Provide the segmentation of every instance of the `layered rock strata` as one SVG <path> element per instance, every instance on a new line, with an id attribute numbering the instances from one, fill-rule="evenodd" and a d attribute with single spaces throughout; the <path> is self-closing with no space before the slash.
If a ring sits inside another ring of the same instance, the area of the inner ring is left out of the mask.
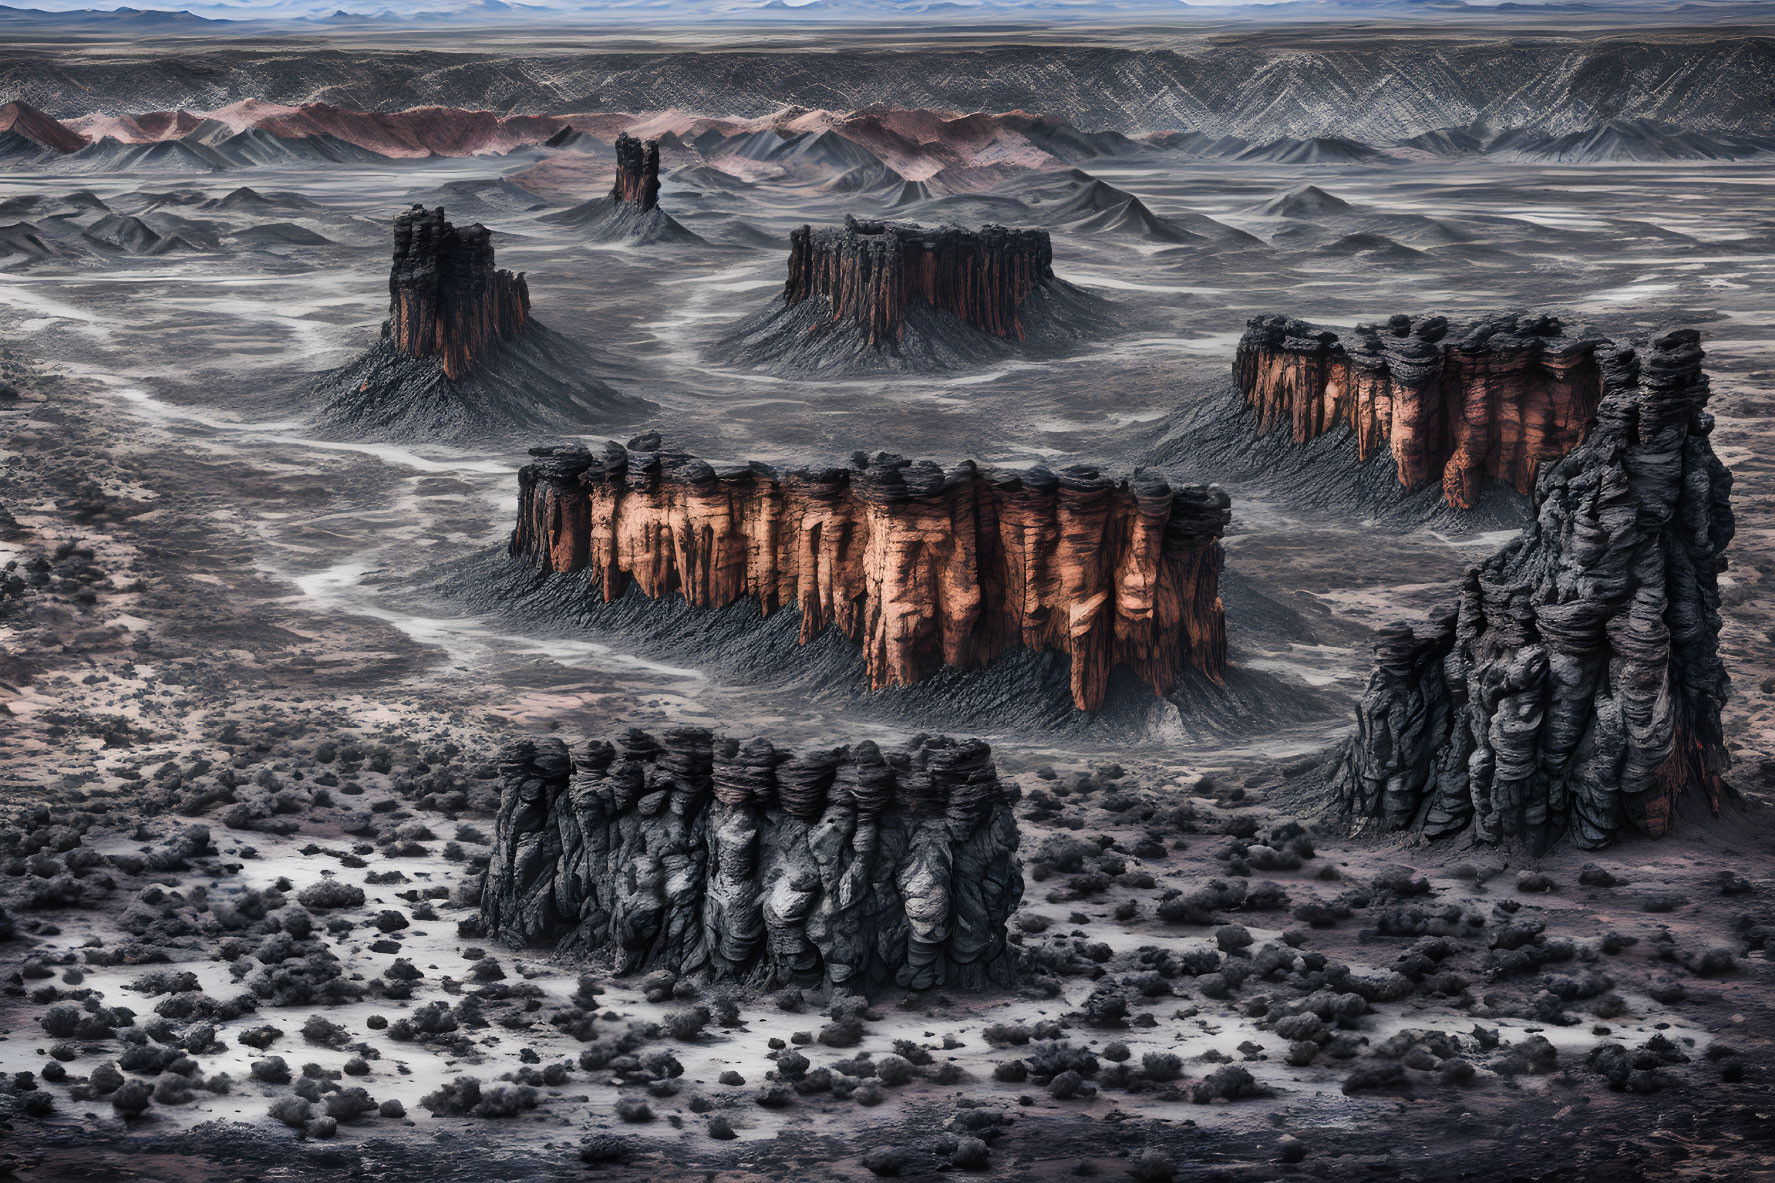
<path id="1" fill-rule="evenodd" d="M 447 378 L 457 381 L 499 341 L 514 339 L 523 330 L 529 313 L 529 293 L 523 274 L 496 268 L 489 230 L 480 224 L 458 229 L 449 222 L 442 207 L 429 210 L 417 204 L 396 219 L 393 261 L 390 274 L 390 310 L 382 332 L 404 354 L 418 359 L 437 357 Z"/>
<path id="2" fill-rule="evenodd" d="M 833 318 L 853 320 L 873 347 L 902 339 L 906 307 L 921 300 L 988 334 L 1022 340 L 1024 329 L 1017 313 L 1025 298 L 1052 277 L 1052 248 L 1046 231 L 1009 229 L 988 224 L 975 231 L 951 227 L 932 229 L 904 223 L 858 221 L 848 215 L 842 227 L 815 229 L 807 225 L 793 231 L 785 302 L 791 307 L 816 296 L 829 302 Z"/>
<path id="3" fill-rule="evenodd" d="M 1462 328 L 1439 316 L 1413 318 L 1400 315 L 1380 324 L 1358 325 L 1348 336 L 1281 315 L 1252 318 L 1238 347 L 1234 375 L 1265 432 L 1287 425 L 1297 443 L 1345 425 L 1353 434 L 1359 460 L 1389 448 L 1402 485 L 1411 490 L 1438 481 L 1450 506 L 1472 508 L 1487 480 L 1498 480 L 1527 494 L 1539 467 L 1564 455 L 1579 443 L 1601 397 L 1601 370 L 1597 354 L 1611 343 L 1590 332 L 1568 333 L 1557 317 L 1496 316 Z"/>
<path id="4" fill-rule="evenodd" d="M 617 161 L 615 181 L 611 193 L 612 199 L 644 211 L 657 207 L 659 187 L 659 144 L 657 140 L 642 141 L 625 133 L 618 135 L 614 145 Z"/>
<path id="5" fill-rule="evenodd" d="M 1344 809 L 1364 824 L 1439 837 L 1470 830 L 1477 839 L 1543 849 L 1565 833 L 1576 845 L 1596 848 L 1627 832 L 1665 835 L 1682 807 L 1720 810 L 1728 761 L 1720 720 L 1730 683 L 1718 652 L 1718 576 L 1734 531 L 1730 474 L 1713 454 L 1699 335 L 1686 329 L 1655 340 L 1644 357 L 1627 348 L 1599 344 L 1594 353 L 1606 390 L 1586 440 L 1542 472 L 1536 486 L 1536 518 L 1521 537 L 1469 573 L 1455 603 L 1439 612 L 1422 633 L 1401 625 L 1382 634 L 1373 673 L 1358 709 L 1356 733 L 1335 762 L 1332 781 Z"/>
<path id="6" fill-rule="evenodd" d="M 1000 785 L 986 743 L 922 735 L 900 750 L 884 752 L 872 742 L 799 756 L 761 740 L 716 739 L 708 730 L 680 727 L 657 738 L 638 731 L 572 748 L 556 739 L 520 740 L 501 753 L 503 792 L 481 910 L 488 931 L 511 942 L 607 951 L 620 974 L 662 968 L 765 985 L 820 984 L 857 989 L 1005 986 L 1014 975 L 1004 930 L 1022 895 L 1014 787 Z"/>
<path id="7" fill-rule="evenodd" d="M 546 573 L 587 572 L 594 592 L 609 602 L 633 586 L 649 598 L 680 594 L 692 605 L 716 609 L 750 597 L 767 613 L 798 606 L 803 644 L 831 626 L 862 647 L 871 688 L 908 685 L 943 668 L 973 669 L 1017 648 L 1060 651 L 1070 659 L 1071 699 L 1080 710 L 1100 708 L 1113 667 L 1125 667 L 1160 694 L 1171 688 L 1190 665 L 1218 682 L 1226 665 L 1224 610 L 1217 590 L 1223 559 L 1219 539 L 1230 518 L 1228 497 L 1216 486 L 1172 487 L 1154 471 L 1120 482 L 1088 467 L 1004 473 L 965 462 L 949 470 L 885 454 L 854 457 L 851 468 L 779 472 L 759 463 L 722 469 L 680 454 L 629 450 L 613 443 L 597 454 L 578 448 L 532 450 L 535 461 L 520 471 L 519 515 L 510 551 Z"/>

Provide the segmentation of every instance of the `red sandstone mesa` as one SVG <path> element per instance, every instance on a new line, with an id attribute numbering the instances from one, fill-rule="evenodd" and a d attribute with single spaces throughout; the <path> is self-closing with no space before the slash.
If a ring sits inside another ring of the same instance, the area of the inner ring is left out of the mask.
<path id="1" fill-rule="evenodd" d="M 1052 248 L 1047 232 L 987 225 L 975 232 L 952 227 L 930 229 L 901 223 L 861 222 L 847 216 L 844 227 L 816 230 L 806 225 L 793 232 L 785 302 L 792 307 L 813 296 L 828 300 L 834 317 L 855 320 L 872 346 L 902 339 L 905 307 L 917 299 L 947 311 L 984 333 L 1022 340 L 1023 330 L 1018 311 L 1025 298 L 1052 276 Z"/>
<path id="2" fill-rule="evenodd" d="M 1601 398 L 1601 375 L 1595 351 L 1609 342 L 1597 335 L 1566 335 L 1560 321 L 1551 317 L 1494 317 L 1459 332 L 1444 317 L 1393 317 L 1383 325 L 1359 325 L 1345 342 L 1335 333 L 1285 316 L 1253 317 L 1238 347 L 1234 373 L 1264 432 L 1287 423 L 1296 442 L 1304 442 L 1344 424 L 1354 432 L 1359 460 L 1390 447 L 1401 483 L 1412 490 L 1439 479 L 1450 506 L 1471 508 L 1489 477 L 1529 493 L 1538 467 L 1567 453 L 1580 442 Z"/>
<path id="3" fill-rule="evenodd" d="M 500 340 L 512 340 L 523 330 L 530 307 L 525 276 L 495 268 L 489 230 L 478 224 L 459 230 L 446 220 L 442 207 L 430 210 L 416 205 L 396 219 L 393 263 L 390 276 L 390 312 L 383 331 L 400 350 L 415 358 L 439 357 L 446 378 L 459 379 Z"/>
<path id="4" fill-rule="evenodd" d="M 658 207 L 659 177 L 659 140 L 641 141 L 623 132 L 618 135 L 614 145 L 617 158 L 617 169 L 611 197 L 618 202 L 629 204 L 642 211 Z"/>
<path id="5" fill-rule="evenodd" d="M 1017 648 L 1065 653 L 1071 661 L 1071 697 L 1080 710 L 1101 707 L 1112 668 L 1123 665 L 1159 694 L 1171 689 L 1189 665 L 1218 682 L 1226 666 L 1224 610 L 1217 590 L 1229 498 L 1215 486 L 1173 488 L 1154 472 L 1118 482 L 1086 467 L 1006 473 L 964 463 L 950 470 L 886 455 L 855 459 L 851 468 L 783 473 L 755 464 L 722 473 L 699 459 L 608 445 L 601 456 L 579 449 L 535 449 L 536 461 L 521 470 L 519 517 L 511 552 L 549 573 L 587 572 L 595 593 L 610 602 L 633 585 L 648 598 L 680 594 L 693 606 L 715 608 L 754 598 L 766 614 L 793 605 L 801 609 L 803 644 L 830 626 L 862 646 L 871 688 L 908 685 L 947 667 L 969 670 Z"/>

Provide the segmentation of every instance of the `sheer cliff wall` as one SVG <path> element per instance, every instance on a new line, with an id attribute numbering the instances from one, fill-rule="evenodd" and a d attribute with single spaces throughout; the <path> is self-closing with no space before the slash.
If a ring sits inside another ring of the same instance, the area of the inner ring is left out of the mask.
<path id="1" fill-rule="evenodd" d="M 1219 595 L 1222 532 L 1230 519 L 1229 498 L 1215 486 L 1172 487 L 1155 472 L 1120 481 L 1087 467 L 1004 473 L 965 462 L 948 470 L 883 454 L 855 457 L 850 468 L 780 472 L 759 463 L 720 470 L 690 457 L 609 446 L 600 455 L 581 449 L 540 449 L 520 474 L 519 512 L 510 552 L 546 573 L 588 572 L 593 594 L 612 601 L 633 586 L 649 598 L 680 594 L 692 605 L 714 609 L 751 597 L 766 614 L 798 606 L 804 643 L 831 626 L 862 647 L 871 687 L 913 684 L 944 667 L 979 667 L 1014 649 L 1055 650 L 1071 659 L 1071 695 L 1078 709 L 1101 707 L 1112 668 L 1124 666 L 1160 694 L 1192 666 L 1218 682 L 1226 666 L 1225 614 Z"/>

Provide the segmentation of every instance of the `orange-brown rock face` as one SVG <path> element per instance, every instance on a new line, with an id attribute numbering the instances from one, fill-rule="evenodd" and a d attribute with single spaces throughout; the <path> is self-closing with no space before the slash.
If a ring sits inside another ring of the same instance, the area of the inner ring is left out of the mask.
<path id="1" fill-rule="evenodd" d="M 404 352 L 415 358 L 439 357 L 445 376 L 456 381 L 499 340 L 510 340 L 521 332 L 529 312 L 528 288 L 523 275 L 495 268 L 489 230 L 478 224 L 460 230 L 446 220 L 442 207 L 428 210 L 418 204 L 397 218 L 390 281 L 390 312 L 383 332 Z"/>
<path id="2" fill-rule="evenodd" d="M 793 232 L 785 298 L 790 307 L 816 295 L 829 301 L 834 318 L 851 318 L 863 329 L 871 346 L 901 339 L 905 307 L 917 299 L 951 313 L 978 330 L 1002 337 L 1023 338 L 1017 311 L 1025 298 L 1053 274 L 1051 242 L 1046 232 L 987 225 L 975 232 L 952 227 L 930 229 L 901 223 L 861 222 L 847 216 L 844 227 L 816 230 L 806 225 Z"/>
<path id="3" fill-rule="evenodd" d="M 1360 325 L 1347 337 L 1285 316 L 1252 318 L 1238 348 L 1234 373 L 1264 432 L 1286 424 L 1298 443 L 1345 424 L 1352 430 L 1361 460 L 1386 447 L 1394 457 L 1400 482 L 1411 489 L 1439 480 L 1449 505 L 1467 509 L 1477 501 L 1486 479 L 1500 480 L 1527 494 L 1539 466 L 1566 454 L 1579 443 L 1602 395 L 1596 349 L 1610 343 L 1598 336 L 1568 336 L 1553 317 L 1493 317 L 1460 332 L 1443 317 L 1393 317 L 1383 325 Z"/>
<path id="4" fill-rule="evenodd" d="M 946 666 L 968 670 L 1017 648 L 1061 651 L 1071 660 L 1071 691 L 1080 710 L 1101 707 L 1112 668 L 1124 666 L 1160 694 L 1171 688 L 1188 665 L 1218 681 L 1226 665 L 1224 612 L 1218 593 L 1222 532 L 1230 517 L 1228 497 L 1215 487 L 1172 488 L 1153 472 L 1120 482 L 1083 467 L 1006 474 L 965 463 L 951 470 L 882 454 L 846 468 L 780 474 L 760 464 L 720 473 L 699 459 L 608 445 L 600 456 L 581 449 L 541 449 L 520 474 L 520 511 L 511 553 L 553 574 L 585 570 L 605 601 L 633 586 L 651 598 L 681 593 L 692 605 L 714 609 L 750 597 L 767 613 L 799 606 L 804 644 L 830 626 L 862 646 L 872 688 L 911 684 Z"/>
<path id="5" fill-rule="evenodd" d="M 659 178 L 659 143 L 656 139 L 644 142 L 623 132 L 618 135 L 614 145 L 617 159 L 617 169 L 611 196 L 614 200 L 634 206 L 644 212 L 658 206 Z"/>

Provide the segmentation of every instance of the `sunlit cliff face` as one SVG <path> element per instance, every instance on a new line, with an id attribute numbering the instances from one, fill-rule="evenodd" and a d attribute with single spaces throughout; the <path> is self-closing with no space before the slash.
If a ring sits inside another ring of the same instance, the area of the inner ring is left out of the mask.
<path id="1" fill-rule="evenodd" d="M 1343 425 L 1352 429 L 1361 460 L 1387 447 L 1395 458 L 1400 483 L 1410 490 L 1438 481 L 1450 506 L 1472 508 L 1487 480 L 1500 480 L 1524 494 L 1532 489 L 1537 467 L 1566 453 L 1579 442 L 1602 393 L 1595 351 L 1608 343 L 1596 334 L 1568 334 L 1556 317 L 1494 318 L 1461 332 L 1442 317 L 1395 317 L 1382 325 L 1361 325 L 1347 337 L 1286 317 L 1254 317 L 1240 343 L 1235 365 L 1236 377 L 1265 432 L 1286 424 L 1299 443 Z"/>
<path id="2" fill-rule="evenodd" d="M 872 687 L 911 684 L 945 667 L 972 669 L 1018 647 L 1058 651 L 1070 657 L 1072 701 L 1082 711 L 1102 706 L 1111 669 L 1123 665 L 1161 694 L 1191 665 L 1217 680 L 1226 663 L 1224 610 L 1219 598 L 1220 535 L 1230 517 L 1229 499 L 1215 487 L 1172 488 L 1154 473 L 1119 482 L 1087 467 L 999 474 L 967 463 L 949 471 L 883 454 L 854 468 L 779 474 L 761 465 L 721 474 L 700 460 L 610 446 L 599 458 L 580 450 L 551 451 L 523 470 L 513 554 L 551 573 L 589 571 L 589 585 L 608 602 L 634 586 L 651 598 L 680 593 L 693 605 L 715 609 L 751 597 L 768 613 L 793 604 L 803 612 L 803 643 L 831 626 L 862 646 Z"/>

